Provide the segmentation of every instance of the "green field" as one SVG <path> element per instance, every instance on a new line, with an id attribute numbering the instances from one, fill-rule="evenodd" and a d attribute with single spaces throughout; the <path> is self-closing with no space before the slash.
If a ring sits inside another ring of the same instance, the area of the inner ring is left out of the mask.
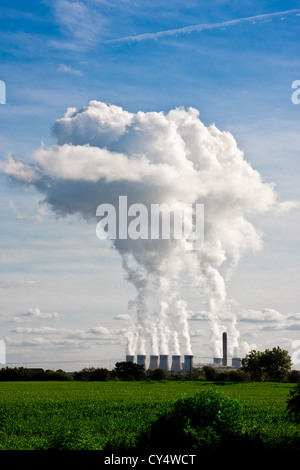
<path id="1" fill-rule="evenodd" d="M 137 382 L 114 381 L 104 382 L 0 382 L 0 450 L 46 450 L 50 449 L 69 450 L 136 449 L 138 436 L 143 432 L 147 433 L 153 423 L 172 406 L 173 402 L 184 395 L 192 396 L 201 390 L 216 390 L 225 396 L 240 401 L 243 410 L 242 432 L 254 436 L 259 435 L 267 448 L 298 448 L 300 440 L 300 426 L 292 422 L 287 415 L 286 403 L 290 390 L 294 389 L 295 385 L 286 383 L 237 383 L 215 384 L 204 381 L 147 381 Z"/>

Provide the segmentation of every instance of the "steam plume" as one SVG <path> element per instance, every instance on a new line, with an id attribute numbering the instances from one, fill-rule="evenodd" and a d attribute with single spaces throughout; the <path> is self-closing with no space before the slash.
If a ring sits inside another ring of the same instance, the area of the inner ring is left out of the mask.
<path id="1" fill-rule="evenodd" d="M 127 195 L 129 204 L 141 203 L 148 207 L 152 204 L 205 204 L 205 241 L 198 251 L 188 252 L 184 240 L 115 239 L 113 243 L 121 258 L 128 281 L 135 286 L 137 294 L 128 306 L 135 313 L 135 321 L 129 325 L 126 335 L 128 354 L 143 354 L 149 344 L 152 354 L 167 354 L 192 353 L 188 320 L 192 314 L 182 287 L 183 278 L 199 293 L 199 299 L 206 298 L 211 327 L 211 344 L 215 357 L 221 357 L 220 340 L 223 329 L 222 318 L 224 314 L 231 316 L 230 334 L 234 339 L 233 347 L 237 352 L 239 335 L 234 314 L 230 312 L 226 288 L 227 276 L 245 253 L 258 251 L 262 248 L 261 233 L 249 220 L 249 216 L 272 211 L 279 213 L 293 206 L 293 202 L 279 203 L 273 184 L 263 182 L 260 174 L 246 161 L 233 136 L 228 132 L 222 132 L 214 125 L 206 126 L 200 121 L 198 110 L 178 108 L 168 112 L 130 113 L 117 106 L 92 101 L 80 110 L 69 108 L 64 117 L 56 121 L 52 129 L 54 144 L 48 148 L 41 146 L 34 154 L 31 164 L 18 162 L 11 156 L 1 165 L 4 172 L 21 183 L 34 185 L 44 196 L 44 201 L 60 216 L 78 214 L 86 220 L 95 223 L 96 207 L 103 202 L 118 206 L 118 196 Z"/>

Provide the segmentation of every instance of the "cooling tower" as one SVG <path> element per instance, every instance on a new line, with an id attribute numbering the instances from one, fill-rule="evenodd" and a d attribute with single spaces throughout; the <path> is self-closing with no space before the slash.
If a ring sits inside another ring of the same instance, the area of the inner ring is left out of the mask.
<path id="1" fill-rule="evenodd" d="M 222 358 L 213 358 L 213 363 L 217 365 L 221 365 L 222 363 Z"/>
<path id="2" fill-rule="evenodd" d="M 232 357 L 232 365 L 233 367 L 237 367 L 237 368 L 241 367 L 241 358 L 234 357 L 233 359 Z"/>
<path id="3" fill-rule="evenodd" d="M 165 370 L 169 371 L 169 366 L 168 355 L 160 355 L 160 357 L 159 368 Z"/>
<path id="4" fill-rule="evenodd" d="M 150 355 L 150 358 L 149 369 L 154 370 L 158 369 L 159 367 L 159 356 L 157 355 Z"/>
<path id="5" fill-rule="evenodd" d="M 185 355 L 184 358 L 184 364 L 183 369 L 185 370 L 189 370 L 190 372 L 193 366 L 193 355 Z"/>
<path id="6" fill-rule="evenodd" d="M 134 357 L 134 355 L 126 355 L 126 362 L 135 362 Z"/>
<path id="7" fill-rule="evenodd" d="M 179 355 L 174 355 L 172 356 L 172 360 L 171 371 L 173 372 L 177 372 L 181 370 L 182 369 L 181 364 L 181 356 Z"/>
<path id="8" fill-rule="evenodd" d="M 222 336 L 223 342 L 223 366 L 227 366 L 227 333 L 225 332 L 224 331 Z"/>
<path id="9" fill-rule="evenodd" d="M 145 370 L 147 369 L 146 362 L 146 355 L 137 355 L 137 364 L 142 365 L 143 365 Z"/>

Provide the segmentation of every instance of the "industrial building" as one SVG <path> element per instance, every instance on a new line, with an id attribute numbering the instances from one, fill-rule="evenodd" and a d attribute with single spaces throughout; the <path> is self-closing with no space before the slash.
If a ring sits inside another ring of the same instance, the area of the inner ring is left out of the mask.
<path id="1" fill-rule="evenodd" d="M 170 356 L 165 354 L 155 355 L 150 355 L 149 363 L 147 366 L 147 357 L 145 354 L 141 355 L 136 355 L 136 363 L 144 366 L 145 370 L 150 369 L 150 370 L 163 369 L 170 373 L 177 373 L 182 371 L 184 373 L 191 372 L 194 367 L 194 355 L 184 355 L 183 362 L 181 355 L 174 355 Z M 223 331 L 222 338 L 222 357 L 217 357 L 213 358 L 213 365 L 217 367 L 230 367 L 228 363 L 228 350 L 227 333 Z M 231 367 L 236 368 L 241 368 L 241 358 L 237 357 L 231 357 Z M 135 362 L 135 355 L 126 355 L 126 361 Z"/>
<path id="2" fill-rule="evenodd" d="M 185 355 L 182 363 L 180 355 L 160 355 L 150 355 L 149 365 L 147 367 L 147 359 L 146 355 L 137 355 L 135 360 L 135 355 L 126 355 L 126 361 L 136 363 L 144 366 L 145 370 L 149 369 L 154 370 L 159 368 L 168 371 L 166 372 L 176 373 L 180 371 L 191 371 L 193 367 L 193 355 Z"/>

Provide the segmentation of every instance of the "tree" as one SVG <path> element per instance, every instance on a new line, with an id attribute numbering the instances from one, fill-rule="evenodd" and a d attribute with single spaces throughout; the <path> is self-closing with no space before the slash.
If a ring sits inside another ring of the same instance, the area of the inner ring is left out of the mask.
<path id="1" fill-rule="evenodd" d="M 115 367 L 111 373 L 112 377 L 116 377 L 122 380 L 141 380 L 146 378 L 145 370 L 143 365 L 136 364 L 130 361 L 126 361 L 122 362 L 116 362 Z"/>
<path id="2" fill-rule="evenodd" d="M 245 358 L 242 359 L 242 368 L 245 372 L 250 374 L 251 380 L 259 381 L 264 380 L 264 373 L 262 369 L 261 362 L 261 357 L 262 353 L 258 351 L 254 350 L 253 350 L 248 354 L 247 354 Z"/>
<path id="3" fill-rule="evenodd" d="M 275 347 L 271 350 L 267 349 L 263 352 L 252 350 L 242 361 L 242 370 L 250 374 L 251 379 L 259 381 L 263 380 L 274 381 L 287 381 L 291 368 L 292 362 L 287 350 L 283 350 L 279 347 Z"/>
<path id="4" fill-rule="evenodd" d="M 261 359 L 262 367 L 266 372 L 269 381 L 287 381 L 291 368 L 292 362 L 288 352 L 289 351 L 283 350 L 279 347 L 275 347 L 271 350 L 267 349 L 263 354 Z"/>

